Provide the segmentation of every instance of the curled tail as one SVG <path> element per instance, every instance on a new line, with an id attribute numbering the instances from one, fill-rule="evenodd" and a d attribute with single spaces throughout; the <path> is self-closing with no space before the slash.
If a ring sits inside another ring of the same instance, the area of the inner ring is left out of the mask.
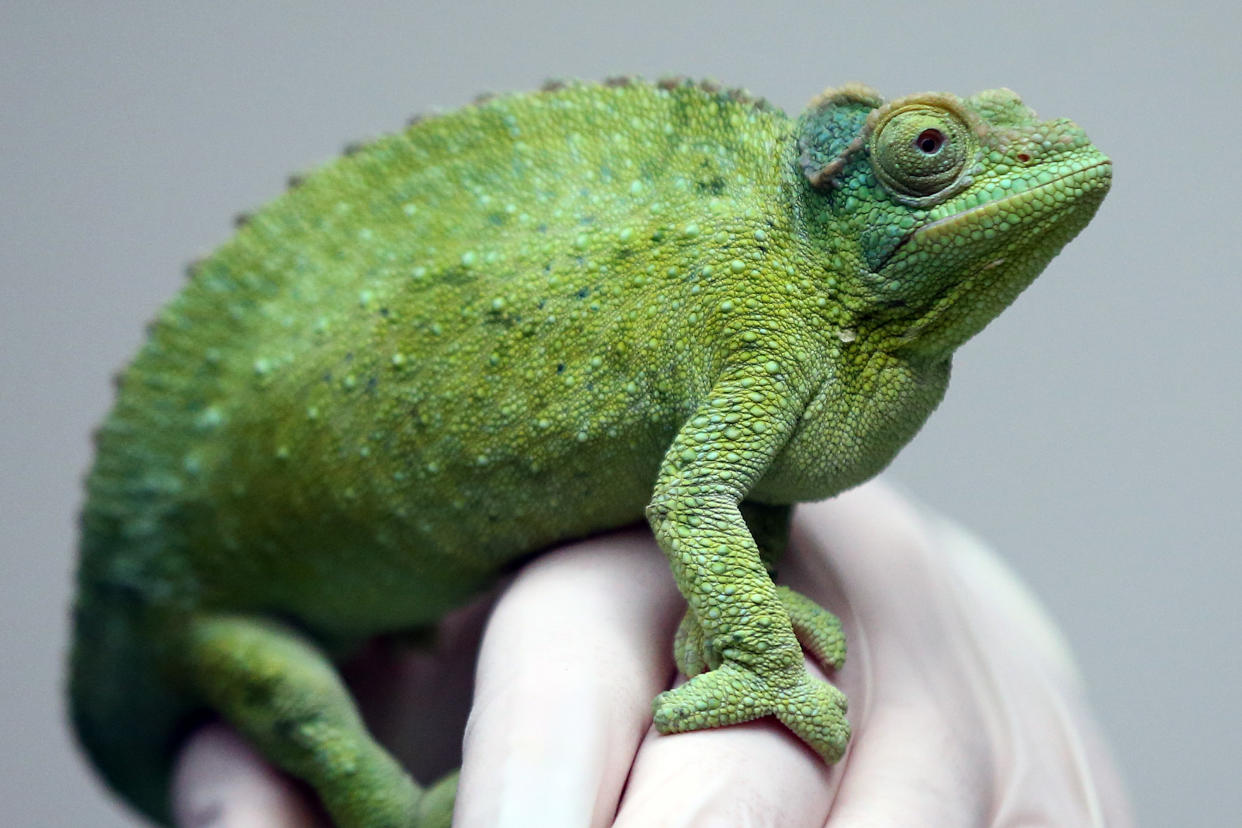
<path id="1" fill-rule="evenodd" d="M 165 825 L 171 822 L 169 783 L 174 752 L 197 705 L 176 693 L 161 677 L 155 661 L 154 644 L 143 634 L 145 602 L 125 589 L 82 583 L 74 610 L 74 639 L 70 664 L 69 699 L 71 716 L 79 741 L 110 787 L 154 821 Z"/>
<path id="2" fill-rule="evenodd" d="M 310 644 L 286 665 L 279 660 L 289 650 L 278 627 L 233 615 L 213 625 L 209 616 L 203 627 L 219 626 L 255 639 L 256 648 L 196 676 L 205 685 L 217 685 L 227 703 L 220 711 L 275 763 L 314 786 L 339 822 L 353 826 L 408 825 L 423 828 L 447 828 L 451 822 L 457 782 L 456 772 L 425 790 L 416 784 L 358 722 L 353 702 L 330 663 Z M 171 825 L 170 778 L 175 752 L 186 733 L 206 710 L 193 694 L 184 694 L 164 679 L 159 662 L 160 634 L 151 628 L 149 605 L 134 589 L 90 582 L 83 576 L 74 616 L 75 636 L 71 659 L 69 689 L 71 715 L 80 742 L 110 787 L 156 823 Z M 253 703 L 262 693 L 245 692 L 254 675 L 245 667 L 256 652 L 258 662 L 281 665 L 282 682 L 269 682 L 264 691 L 283 696 L 269 705 Z M 306 729 L 307 740 L 289 740 L 289 723 L 316 723 Z M 333 758 L 343 745 L 356 761 L 347 768 Z M 312 680 L 318 672 L 327 677 L 327 690 Z M 344 727 L 321 726 L 344 718 Z M 228 646 L 216 652 L 233 652 Z"/>

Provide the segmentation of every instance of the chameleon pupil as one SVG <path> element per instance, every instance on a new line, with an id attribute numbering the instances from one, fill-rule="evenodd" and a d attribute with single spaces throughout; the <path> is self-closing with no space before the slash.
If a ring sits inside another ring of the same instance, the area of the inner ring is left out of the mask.
<path id="1" fill-rule="evenodd" d="M 926 129 L 916 138 L 916 144 L 923 153 L 930 155 L 935 154 L 940 149 L 943 144 L 944 140 L 943 134 L 938 130 L 934 129 Z"/>

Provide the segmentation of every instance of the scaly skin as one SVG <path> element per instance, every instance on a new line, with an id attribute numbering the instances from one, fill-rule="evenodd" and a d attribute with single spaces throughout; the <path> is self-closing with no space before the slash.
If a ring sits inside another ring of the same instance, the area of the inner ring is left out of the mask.
<path id="1" fill-rule="evenodd" d="M 861 85 L 825 93 L 796 121 L 744 95 L 701 84 L 618 82 L 499 98 L 413 126 L 328 165 L 249 220 L 233 239 L 194 269 L 192 282 L 161 312 L 101 431 L 85 509 L 71 696 L 79 736 L 108 781 L 152 818 L 167 819 L 167 767 L 178 733 L 205 707 L 226 716 L 272 760 L 310 783 L 342 826 L 442 824 L 450 812 L 453 780 L 425 793 L 368 736 L 328 657 L 368 634 L 428 625 L 487 584 L 506 563 L 556 542 L 628 523 L 646 513 L 689 608 L 676 640 L 677 663 L 693 679 L 655 699 L 654 720 L 667 733 L 775 716 L 830 762 L 840 757 L 849 736 L 843 695 L 805 672 L 800 643 L 830 669 L 845 657 L 836 617 L 771 580 L 766 569 L 784 548 L 790 503 L 830 496 L 877 473 L 918 429 L 945 392 L 951 352 L 995 316 L 1089 220 L 1109 186 L 1110 165 L 1069 121 L 1041 122 L 1009 92 L 912 96 L 887 104 Z"/>

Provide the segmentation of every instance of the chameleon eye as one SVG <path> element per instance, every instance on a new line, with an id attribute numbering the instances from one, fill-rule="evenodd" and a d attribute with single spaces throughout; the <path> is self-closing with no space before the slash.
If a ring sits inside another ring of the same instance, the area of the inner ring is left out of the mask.
<path id="1" fill-rule="evenodd" d="M 915 141 L 915 145 L 920 151 L 926 155 L 934 155 L 940 150 L 944 143 L 944 134 L 937 129 L 929 128 L 920 133 Z"/>
<path id="2" fill-rule="evenodd" d="M 873 167 L 880 182 L 902 200 L 935 201 L 954 193 L 975 150 L 973 135 L 965 122 L 955 111 L 925 102 L 915 102 L 893 110 L 879 121 L 871 138 L 871 151 Z"/>

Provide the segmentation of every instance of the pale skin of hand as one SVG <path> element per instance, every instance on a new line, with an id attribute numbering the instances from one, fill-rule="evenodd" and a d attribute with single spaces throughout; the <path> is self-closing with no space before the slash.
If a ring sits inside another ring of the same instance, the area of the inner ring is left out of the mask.
<path id="1" fill-rule="evenodd" d="M 846 666 L 831 678 L 849 696 L 853 739 L 844 760 L 831 768 L 772 720 L 665 737 L 650 728 L 650 700 L 674 681 L 670 640 L 685 606 L 649 533 L 639 528 L 590 539 L 542 556 L 524 568 L 498 599 L 484 633 L 464 750 L 455 825 L 460 826 L 903 826 L 1129 826 L 1133 822 L 1120 783 L 1085 704 L 1073 665 L 1052 623 L 994 556 L 957 528 L 919 511 L 884 485 L 871 483 L 826 503 L 799 507 L 780 579 L 841 616 L 850 645 Z M 182 752 L 173 789 L 180 826 L 316 826 L 318 818 L 302 792 L 220 725 L 199 730 Z M 451 631 L 439 657 L 422 656 L 377 694 L 389 712 L 417 706 L 433 676 L 454 673 L 475 653 Z M 439 684 L 440 695 L 469 696 Z M 455 728 L 452 715 L 431 717 Z"/>

